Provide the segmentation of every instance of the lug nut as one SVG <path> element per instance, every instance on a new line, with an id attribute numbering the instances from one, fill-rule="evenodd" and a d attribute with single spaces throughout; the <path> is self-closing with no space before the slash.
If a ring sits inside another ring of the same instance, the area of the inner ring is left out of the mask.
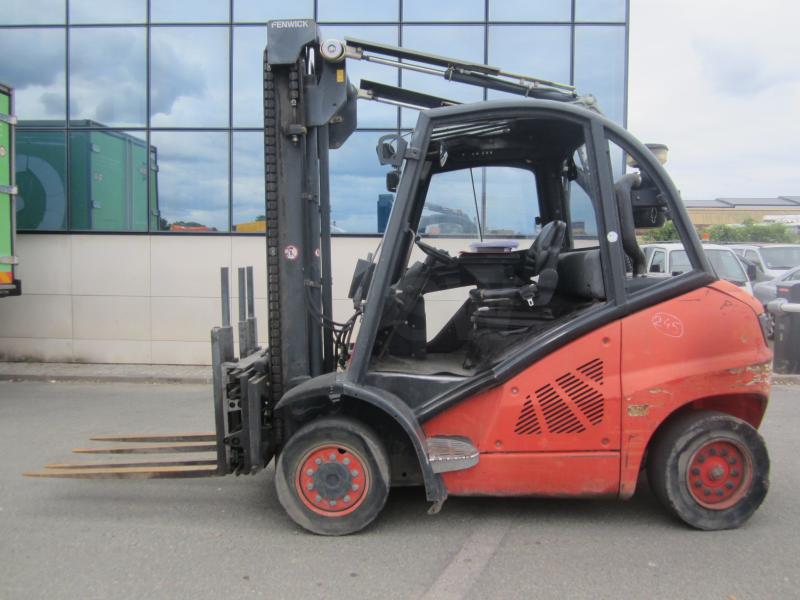
<path id="1" fill-rule="evenodd" d="M 716 491 L 716 495 L 719 497 L 721 497 L 723 494 L 723 490 L 721 489 L 717 489 Z"/>
<path id="2" fill-rule="evenodd" d="M 351 501 L 351 497 L 349 495 L 345 495 L 343 499 L 345 501 L 343 502 L 349 503 Z"/>
<path id="3" fill-rule="evenodd" d="M 320 465 L 322 463 L 322 459 L 321 458 L 317 458 L 316 460 L 315 458 L 315 464 Z"/>
<path id="4" fill-rule="evenodd" d="M 702 464 L 705 460 L 705 456 L 701 454 L 697 457 L 696 461 Z"/>
<path id="5" fill-rule="evenodd" d="M 728 453 L 729 453 L 727 448 L 723 448 L 722 450 L 721 448 L 720 455 L 723 456 L 723 457 L 728 455 Z"/>
<path id="6" fill-rule="evenodd" d="M 311 477 L 314 473 L 313 469 L 308 468 L 306 472 L 306 475 L 310 477 L 310 475 Z"/>
<path id="7" fill-rule="evenodd" d="M 730 471 L 730 475 L 733 477 L 738 477 L 739 475 L 739 471 L 736 469 L 734 469 Z"/>
<path id="8" fill-rule="evenodd" d="M 335 453 L 331 453 L 329 456 L 329 460 L 334 461 L 336 461 L 336 455 Z"/>
<path id="9" fill-rule="evenodd" d="M 711 489 L 709 488 L 704 488 L 703 493 L 705 496 L 709 496 L 711 493 Z"/>
<path id="10" fill-rule="evenodd" d="M 702 483 L 699 479 L 695 481 L 694 485 L 697 489 L 698 488 L 702 487 Z"/>
<path id="11" fill-rule="evenodd" d="M 332 507 L 337 505 L 337 501 L 336 500 L 333 500 L 329 501 L 330 506 L 332 506 Z"/>
<path id="12" fill-rule="evenodd" d="M 733 489 L 733 483 L 729 481 L 725 485 L 725 487 L 729 490 Z"/>
<path id="13" fill-rule="evenodd" d="M 350 459 L 346 457 L 346 458 L 343 459 L 343 464 L 345 465 L 349 465 L 351 461 L 350 460 Z"/>
<path id="14" fill-rule="evenodd" d="M 700 474 L 700 469 L 696 467 L 692 469 L 691 474 L 695 476 L 701 475 Z"/>
<path id="15" fill-rule="evenodd" d="M 713 447 L 709 449 L 709 455 L 712 456 L 716 456 L 717 454 L 717 450 Z"/>
<path id="16" fill-rule="evenodd" d="M 730 457 L 727 461 L 730 465 L 734 465 L 737 462 L 735 457 Z"/>
<path id="17" fill-rule="evenodd" d="M 307 488 L 309 491 L 314 489 L 314 484 L 313 483 L 309 483 L 307 484 Z"/>
<path id="18" fill-rule="evenodd" d="M 358 472 L 358 471 L 354 469 L 354 470 L 351 471 L 351 475 L 354 477 L 357 477 L 359 473 Z"/>
<path id="19" fill-rule="evenodd" d="M 359 489 L 359 485 L 357 484 L 352 484 L 351 488 L 354 492 L 358 490 Z"/>
<path id="20" fill-rule="evenodd" d="M 315 499 L 317 503 L 318 502 L 319 503 L 322 499 L 321 495 L 318 494 Z"/>

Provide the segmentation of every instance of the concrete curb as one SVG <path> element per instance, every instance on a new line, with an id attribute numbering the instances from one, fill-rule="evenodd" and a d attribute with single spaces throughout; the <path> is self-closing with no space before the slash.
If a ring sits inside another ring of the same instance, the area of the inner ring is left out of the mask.
<path id="1" fill-rule="evenodd" d="M 172 365 L 118 364 L 51 363 L 14 362 L 0 362 L 0 381 L 78 382 L 97 383 L 181 384 L 208 384 L 212 383 L 211 366 Z"/>
<path id="2" fill-rule="evenodd" d="M 149 384 L 212 384 L 212 377 L 204 377 L 136 376 L 88 375 L 48 375 L 16 373 L 1 373 L 0 382 L 23 382 L 28 381 L 58 383 L 126 383 Z"/>

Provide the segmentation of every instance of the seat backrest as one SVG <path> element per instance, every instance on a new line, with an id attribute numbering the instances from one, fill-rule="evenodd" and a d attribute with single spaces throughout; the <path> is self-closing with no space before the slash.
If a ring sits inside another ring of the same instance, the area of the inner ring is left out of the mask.
<path id="1" fill-rule="evenodd" d="M 538 275 L 543 270 L 549 268 L 555 268 L 557 264 L 559 254 L 563 246 L 566 233 L 566 223 L 558 220 L 554 220 L 545 225 L 532 244 L 530 252 L 533 256 L 534 264 L 534 275 Z"/>
<path id="2" fill-rule="evenodd" d="M 568 252 L 561 254 L 558 263 L 558 283 L 557 290 L 561 294 L 592 300 L 606 300 L 599 249 L 590 249 Z"/>

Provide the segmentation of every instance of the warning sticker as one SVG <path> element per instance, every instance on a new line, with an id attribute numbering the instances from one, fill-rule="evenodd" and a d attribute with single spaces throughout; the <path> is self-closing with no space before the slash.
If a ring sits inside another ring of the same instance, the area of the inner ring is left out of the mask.
<path id="1" fill-rule="evenodd" d="M 287 245 L 284 249 L 284 255 L 286 259 L 292 261 L 297 259 L 299 255 L 299 251 L 297 247 L 293 245 Z"/>

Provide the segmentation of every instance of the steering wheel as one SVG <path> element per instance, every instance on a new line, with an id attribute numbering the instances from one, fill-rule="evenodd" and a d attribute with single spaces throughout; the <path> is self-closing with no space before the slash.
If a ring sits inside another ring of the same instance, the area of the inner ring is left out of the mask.
<path id="1" fill-rule="evenodd" d="M 446 265 L 451 264 L 456 260 L 448 254 L 446 251 L 436 248 L 422 241 L 418 235 L 415 239 L 415 243 L 425 254 L 433 259 Z"/>

